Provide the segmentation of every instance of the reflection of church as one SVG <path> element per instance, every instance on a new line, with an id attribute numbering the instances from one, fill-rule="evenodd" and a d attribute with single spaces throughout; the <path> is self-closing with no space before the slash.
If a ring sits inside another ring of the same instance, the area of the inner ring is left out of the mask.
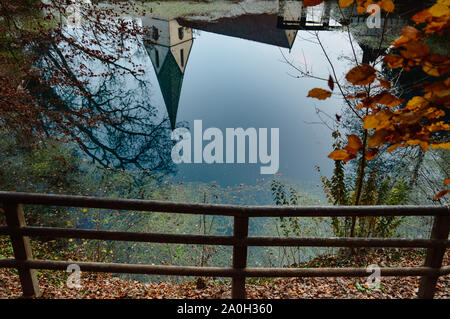
<path id="1" fill-rule="evenodd" d="M 149 31 L 149 35 L 145 38 L 144 43 L 155 70 L 172 129 L 176 127 L 176 118 L 185 70 L 193 43 L 193 29 L 245 39 L 286 48 L 292 48 L 297 34 L 297 30 L 286 30 L 277 28 L 278 14 L 262 14 L 258 15 L 247 15 L 230 18 L 223 18 L 213 22 L 194 22 L 181 19 L 165 20 L 154 18 L 144 18 L 141 25 Z"/>
<path id="2" fill-rule="evenodd" d="M 161 20 L 153 18 L 143 19 L 143 25 L 151 32 L 145 42 L 145 46 L 149 55 L 156 73 L 159 84 L 168 114 L 172 129 L 175 128 L 178 107 L 181 91 L 184 73 L 193 42 L 193 38 L 192 29 L 184 27 L 179 25 L 176 20 Z"/>

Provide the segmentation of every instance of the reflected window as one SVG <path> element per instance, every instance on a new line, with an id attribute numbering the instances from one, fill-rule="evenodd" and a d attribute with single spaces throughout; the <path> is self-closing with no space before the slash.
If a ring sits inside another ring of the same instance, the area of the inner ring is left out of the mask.
<path id="1" fill-rule="evenodd" d="M 155 49 L 155 59 L 156 67 L 159 68 L 160 64 L 159 53 L 157 49 Z"/>
<path id="2" fill-rule="evenodd" d="M 178 28 L 178 36 L 181 41 L 184 37 L 184 29 L 185 28 L 182 27 Z"/>
<path id="3" fill-rule="evenodd" d="M 184 49 L 181 49 L 180 52 L 181 66 L 184 67 Z"/>
<path id="4" fill-rule="evenodd" d="M 153 26 L 152 29 L 152 36 L 154 40 L 158 40 L 159 36 L 159 33 L 158 28 L 157 28 Z"/>

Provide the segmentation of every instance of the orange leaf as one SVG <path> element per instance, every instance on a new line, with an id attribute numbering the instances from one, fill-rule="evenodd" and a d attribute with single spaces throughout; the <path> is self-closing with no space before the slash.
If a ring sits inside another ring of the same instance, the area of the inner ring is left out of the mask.
<path id="1" fill-rule="evenodd" d="M 440 192 L 434 197 L 434 200 L 437 200 L 449 193 L 450 193 L 450 190 L 444 190 Z"/>
<path id="2" fill-rule="evenodd" d="M 421 32 L 415 28 L 411 26 L 406 26 L 402 29 L 401 34 L 401 35 L 409 38 L 413 40 L 420 38 L 421 34 Z"/>
<path id="3" fill-rule="evenodd" d="M 349 6 L 355 1 L 353 0 L 339 0 L 339 6 L 342 8 L 344 8 Z"/>
<path id="4" fill-rule="evenodd" d="M 381 146 L 384 142 L 385 144 L 386 137 L 390 134 L 389 131 L 385 130 L 386 129 L 382 129 L 380 130 L 376 130 L 374 134 L 369 138 L 368 145 L 370 147 L 374 147 Z"/>
<path id="5" fill-rule="evenodd" d="M 303 7 L 315 6 L 318 5 L 324 1 L 325 0 L 303 0 Z"/>
<path id="6" fill-rule="evenodd" d="M 411 19 L 413 21 L 417 24 L 423 23 L 432 18 L 432 16 L 428 10 L 428 9 L 421 11 L 414 15 Z"/>
<path id="7" fill-rule="evenodd" d="M 385 11 L 389 12 L 393 12 L 395 8 L 395 6 L 392 0 L 382 0 L 380 4 L 380 7 Z"/>
<path id="8" fill-rule="evenodd" d="M 403 100 L 396 97 L 387 91 L 384 91 L 374 96 L 371 100 L 365 102 L 370 102 L 368 105 L 371 107 L 377 106 L 375 105 L 379 104 L 384 105 L 389 107 L 393 107 L 397 106 L 403 102 Z"/>
<path id="9" fill-rule="evenodd" d="M 332 95 L 332 93 L 326 90 L 318 88 L 313 88 L 315 89 L 310 90 L 307 97 L 309 97 L 316 98 L 320 100 L 324 100 L 328 98 Z"/>
<path id="10" fill-rule="evenodd" d="M 388 80 L 382 78 L 378 78 L 378 82 L 379 81 L 381 86 L 388 89 L 391 87 L 392 83 Z"/>
<path id="11" fill-rule="evenodd" d="M 346 76 L 347 81 L 348 81 L 353 84 L 358 85 L 366 85 L 371 83 L 375 80 L 376 76 L 376 70 L 371 66 L 366 64 L 362 64 L 360 65 L 355 67 L 348 72 Z"/>
<path id="12" fill-rule="evenodd" d="M 425 43 L 419 42 L 410 42 L 406 44 L 405 43 L 404 48 L 407 50 L 402 50 L 401 53 L 402 56 L 407 59 L 414 59 L 426 56 L 430 53 L 430 51 L 428 47 Z"/>
<path id="13" fill-rule="evenodd" d="M 343 160 L 347 158 L 349 154 L 345 151 L 341 150 L 336 150 L 334 151 L 328 155 L 329 158 L 335 160 Z"/>
<path id="14" fill-rule="evenodd" d="M 378 149 L 376 148 L 372 148 L 368 150 L 366 154 L 366 159 L 369 161 L 376 157 L 377 153 L 378 153 Z"/>
<path id="15" fill-rule="evenodd" d="M 444 186 L 448 185 L 449 183 L 450 185 L 450 178 L 446 178 L 444 181 Z"/>
<path id="16" fill-rule="evenodd" d="M 387 64 L 389 68 L 393 68 L 393 69 L 402 67 L 403 65 L 404 60 L 401 56 L 394 54 L 390 54 L 386 56 L 383 59 Z"/>
<path id="17" fill-rule="evenodd" d="M 355 154 L 361 150 L 363 146 L 361 141 L 359 137 L 357 135 L 353 134 L 352 134 L 348 136 L 348 145 L 343 149 L 345 150 L 349 153 L 351 154 Z"/>

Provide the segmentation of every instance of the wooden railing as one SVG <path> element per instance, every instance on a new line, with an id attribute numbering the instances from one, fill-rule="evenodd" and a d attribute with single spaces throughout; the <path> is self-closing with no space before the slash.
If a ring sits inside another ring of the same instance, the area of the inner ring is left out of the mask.
<path id="1" fill-rule="evenodd" d="M 450 267 L 441 265 L 446 248 L 450 247 L 449 235 L 450 225 L 450 207 L 390 206 L 329 207 L 246 207 L 227 205 L 192 204 L 142 200 L 118 199 L 5 192 L 0 192 L 0 199 L 6 218 L 7 226 L 0 227 L 0 235 L 10 235 L 15 258 L 7 259 L 0 259 L 0 268 L 16 268 L 19 274 L 24 296 L 39 296 L 39 289 L 35 269 L 64 270 L 74 261 L 33 260 L 29 236 L 44 236 L 48 238 L 79 238 L 101 240 L 211 245 L 224 245 L 233 246 L 233 260 L 231 268 L 170 266 L 133 264 L 86 262 L 76 262 L 83 271 L 96 272 L 191 276 L 232 277 L 232 298 L 245 298 L 245 281 L 247 277 L 329 277 L 346 276 L 361 277 L 369 276 L 365 268 L 247 268 L 247 246 L 306 246 L 329 247 L 369 247 L 428 248 L 424 267 L 395 267 L 381 268 L 381 276 L 421 276 L 418 298 L 433 298 L 439 276 L 450 274 Z M 142 211 L 169 213 L 202 214 L 234 217 L 234 236 L 187 235 L 152 233 L 123 232 L 75 229 L 36 227 L 26 226 L 22 208 L 23 204 L 36 205 Z M 248 237 L 248 225 L 250 217 L 319 217 L 387 216 L 435 216 L 430 239 L 335 238 L 306 238 Z"/>

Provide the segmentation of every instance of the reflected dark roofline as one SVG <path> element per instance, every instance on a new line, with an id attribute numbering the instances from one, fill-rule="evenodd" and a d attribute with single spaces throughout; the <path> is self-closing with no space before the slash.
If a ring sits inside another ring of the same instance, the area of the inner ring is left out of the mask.
<path id="1" fill-rule="evenodd" d="M 245 15 L 229 18 L 222 18 L 213 22 L 197 21 L 188 20 L 184 18 L 178 18 L 177 21 L 180 25 L 191 28 L 204 31 L 253 41 L 290 49 L 291 47 L 285 30 L 277 28 L 278 14 L 257 14 L 255 15 Z"/>

